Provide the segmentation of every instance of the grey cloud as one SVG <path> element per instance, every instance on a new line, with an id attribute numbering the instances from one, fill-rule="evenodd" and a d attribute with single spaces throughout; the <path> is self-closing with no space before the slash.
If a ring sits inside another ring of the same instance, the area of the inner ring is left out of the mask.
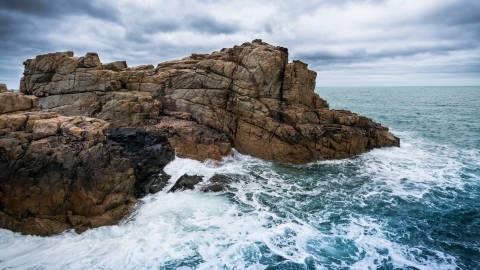
<path id="1" fill-rule="evenodd" d="M 57 0 L 2 0 L 0 3 L 0 9 L 15 13 L 41 17 L 59 17 L 74 14 L 83 14 L 94 17 L 100 18 L 106 20 L 117 21 L 118 18 L 116 17 L 117 11 L 114 5 L 112 5 L 108 2 L 104 1 L 100 3 L 96 1 L 70 0 L 69 1 Z"/>
<path id="2" fill-rule="evenodd" d="M 413 46 L 400 49 L 383 50 L 376 52 L 367 52 L 367 48 L 351 50 L 343 53 L 335 53 L 327 51 L 309 52 L 300 52 L 295 54 L 296 57 L 307 62 L 315 62 L 321 64 L 335 65 L 336 64 L 348 64 L 358 62 L 368 62 L 388 58 L 405 58 L 427 53 L 433 55 L 446 55 L 450 51 L 457 49 L 456 45 L 435 45 L 437 46 L 421 47 L 417 47 Z"/>
<path id="3" fill-rule="evenodd" d="M 193 52 L 206 53 L 256 38 L 260 38 L 273 44 L 288 47 L 292 58 L 302 60 L 318 70 L 348 68 L 357 64 L 374 66 L 380 62 L 402 59 L 407 66 L 397 68 L 409 72 L 408 65 L 426 54 L 431 58 L 424 61 L 429 62 L 456 52 L 465 51 L 473 55 L 479 51 L 480 29 L 480 0 L 459 0 L 447 5 L 439 5 L 413 19 L 407 15 L 403 21 L 401 15 L 391 20 L 375 21 L 375 14 L 369 27 L 376 31 L 348 23 L 348 17 L 342 17 L 342 11 L 347 10 L 357 15 L 353 9 L 360 1 L 346 0 L 291 1 L 285 2 L 272 0 L 263 2 L 260 6 L 266 11 L 268 17 L 260 17 L 256 20 L 235 13 L 235 7 L 240 6 L 247 10 L 255 10 L 256 1 L 238 1 L 174 2 L 154 3 L 153 8 L 114 0 L 93 1 L 73 0 L 0 0 L 0 52 L 1 58 L 0 81 L 8 80 L 16 82 L 12 87 L 17 87 L 21 72 L 23 60 L 38 54 L 65 49 L 74 50 L 76 54 L 82 54 L 88 50 L 97 50 L 104 61 L 125 60 L 131 65 L 156 63 L 189 55 Z M 462 60 L 445 67 L 432 67 L 432 69 L 447 70 L 451 73 L 469 72 L 480 73 L 480 57 Z M 361 2 L 363 7 L 388 8 L 392 2 L 384 0 L 366 0 Z M 326 10 L 335 10 L 340 18 L 330 17 L 328 21 L 319 16 L 317 25 L 315 16 Z M 69 20 L 76 14 L 89 26 L 74 28 L 76 20 Z M 66 40 L 55 34 L 59 26 L 63 26 L 64 34 L 70 34 L 70 39 Z M 106 22 L 113 31 L 91 31 L 104 28 L 97 20 Z M 82 35 L 83 39 L 76 42 L 72 33 Z M 321 27 L 333 27 L 334 31 L 321 31 Z M 335 32 L 336 23 L 345 28 Z M 370 36 L 355 35 L 357 30 Z M 314 23 L 305 26 L 305 18 Z M 195 37 L 187 42 L 180 43 L 190 37 Z M 207 6 L 208 10 L 197 8 Z M 301 28 L 306 31 L 296 33 Z M 94 18 L 94 23 L 88 24 Z"/>
<path id="4" fill-rule="evenodd" d="M 480 24 L 480 1 L 474 0 L 467 0 L 453 3 L 442 8 L 436 10 L 432 10 L 431 14 L 425 18 L 428 21 L 445 25 L 449 26 L 468 25 L 476 24 L 476 25 Z"/>
<path id="5" fill-rule="evenodd" d="M 239 30 L 238 27 L 230 23 L 224 22 L 220 22 L 213 18 L 206 16 L 193 16 L 189 21 L 188 27 L 196 31 L 204 33 L 215 34 L 231 34 Z"/>

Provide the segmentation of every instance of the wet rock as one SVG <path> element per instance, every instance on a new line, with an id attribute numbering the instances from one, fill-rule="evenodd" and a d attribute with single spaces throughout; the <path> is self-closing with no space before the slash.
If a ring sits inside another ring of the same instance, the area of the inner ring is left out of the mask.
<path id="1" fill-rule="evenodd" d="M 169 144 L 166 137 L 147 132 L 138 128 L 120 128 L 110 127 L 108 131 L 108 136 L 109 140 L 122 146 L 125 150 L 134 167 L 136 179 L 134 192 L 136 197 L 142 197 L 150 193 L 154 193 L 163 189 L 171 177 L 162 170 L 168 163 L 173 160 L 175 156 L 175 152 Z"/>
<path id="2" fill-rule="evenodd" d="M 228 184 L 232 182 L 231 178 L 225 175 L 219 174 L 215 174 L 208 180 L 206 185 L 202 187 L 202 191 L 207 192 L 220 192 L 225 190 L 228 185 Z"/>
<path id="3" fill-rule="evenodd" d="M 176 191 L 189 189 L 191 190 L 195 188 L 195 185 L 203 181 L 203 177 L 201 176 L 195 175 L 191 176 L 191 175 L 184 174 L 178 179 L 174 185 L 169 191 L 170 192 L 176 192 Z"/>

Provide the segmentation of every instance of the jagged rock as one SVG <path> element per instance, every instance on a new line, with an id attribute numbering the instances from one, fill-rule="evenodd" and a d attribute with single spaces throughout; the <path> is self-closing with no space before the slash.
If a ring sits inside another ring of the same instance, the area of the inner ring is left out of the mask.
<path id="1" fill-rule="evenodd" d="M 228 184 L 232 182 L 231 178 L 225 175 L 219 174 L 215 174 L 208 180 L 208 184 L 202 187 L 202 191 L 207 192 L 217 192 L 224 191 L 226 188 Z"/>
<path id="2" fill-rule="evenodd" d="M 150 65 L 128 68 L 122 63 L 101 65 L 98 55 L 90 53 L 83 57 L 74 57 L 72 52 L 48 54 L 25 61 L 25 71 L 21 83 L 21 92 L 39 96 L 41 109 L 59 112 L 66 115 L 80 115 L 98 117 L 120 127 L 145 126 L 149 129 L 172 129 L 168 138 L 170 143 L 180 155 L 201 160 L 208 158 L 218 159 L 231 153 L 231 147 L 235 147 L 239 152 L 275 161 L 294 163 L 302 163 L 324 159 L 333 159 L 350 157 L 377 147 L 399 145 L 399 140 L 384 127 L 364 117 L 342 110 L 330 110 L 327 102 L 314 93 L 316 73 L 308 69 L 308 65 L 299 61 L 288 62 L 288 49 L 267 44 L 258 39 L 248 43 L 208 54 L 194 54 L 183 59 L 161 63 L 154 67 Z"/>
<path id="3" fill-rule="evenodd" d="M 74 117 L 59 116 L 55 113 L 39 111 L 0 115 L 0 227 L 28 234 L 47 235 L 58 233 L 68 229 L 80 231 L 93 227 L 115 224 L 131 210 L 135 203 L 134 190 L 135 178 L 134 169 L 122 147 L 106 143 L 108 123 L 102 120 L 78 116 Z"/>
<path id="4" fill-rule="evenodd" d="M 203 177 L 201 176 L 195 175 L 191 176 L 191 175 L 184 174 L 176 181 L 174 185 L 169 191 L 170 192 L 174 192 L 179 190 L 183 190 L 190 189 L 190 190 L 194 189 L 195 185 L 203 181 Z"/>
<path id="5" fill-rule="evenodd" d="M 108 138 L 123 147 L 131 160 L 135 171 L 136 180 L 135 185 L 135 193 L 136 197 L 142 197 L 150 193 L 155 193 L 163 189 L 171 177 L 162 170 L 168 163 L 173 160 L 175 156 L 175 152 L 169 145 L 166 137 L 139 129 L 127 128 L 117 128 L 111 127 L 108 132 Z"/>

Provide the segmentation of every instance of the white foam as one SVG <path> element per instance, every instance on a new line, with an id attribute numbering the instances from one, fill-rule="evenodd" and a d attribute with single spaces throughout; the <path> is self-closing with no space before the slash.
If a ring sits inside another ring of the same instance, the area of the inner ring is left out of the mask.
<path id="1" fill-rule="evenodd" d="M 314 163 L 306 166 L 280 167 L 272 163 L 237 153 L 221 162 L 200 162 L 188 159 L 177 158 L 165 168 L 166 173 L 172 175 L 171 186 L 183 173 L 201 175 L 207 179 L 216 173 L 237 175 L 228 192 L 217 194 L 189 191 L 174 193 L 161 192 L 145 197 L 134 215 L 117 226 L 104 227 L 90 230 L 80 235 L 70 232 L 50 237 L 24 236 L 0 229 L 0 268 L 46 268 L 50 269 L 133 268 L 149 269 L 190 267 L 194 266 L 199 269 L 235 268 L 240 269 L 263 269 L 262 259 L 270 253 L 300 264 L 312 260 L 317 268 L 348 267 L 355 269 L 377 268 L 384 260 L 396 267 L 414 267 L 420 269 L 451 269 L 456 267 L 454 257 L 436 250 L 428 250 L 429 256 L 417 256 L 422 252 L 427 251 L 426 247 L 410 247 L 394 242 L 385 231 L 385 224 L 380 220 L 365 216 L 359 217 L 351 214 L 348 208 L 351 203 L 366 207 L 365 201 L 381 195 L 394 204 L 393 197 L 421 199 L 433 189 L 438 190 L 461 189 L 465 183 L 458 177 L 464 165 L 457 156 L 465 154 L 453 151 L 447 146 L 436 146 L 416 138 L 414 134 L 397 132 L 402 138 L 402 147 L 379 149 L 352 159 Z M 352 188 L 360 198 L 353 198 L 347 193 L 349 188 L 334 188 L 349 180 L 348 167 L 353 167 L 369 181 Z M 312 212 L 305 212 L 304 205 L 326 197 L 330 199 Z M 334 172 L 325 174 L 319 180 L 315 172 L 319 166 L 335 168 Z M 478 152 L 472 151 L 469 158 L 479 158 Z M 336 206 L 345 203 L 340 213 Z M 341 221 L 332 221 L 336 215 L 340 217 Z M 429 147 L 438 147 L 430 153 Z M 306 178 L 297 179 L 297 173 Z"/>
<path id="2" fill-rule="evenodd" d="M 401 268 L 412 267 L 416 269 L 457 269 L 454 258 L 439 251 L 432 251 L 437 255 L 434 257 L 430 257 L 426 259 L 419 259 L 419 256 L 416 256 L 421 247 L 409 247 L 390 241 L 383 231 L 381 223 L 373 219 L 364 217 L 360 218 L 351 218 L 351 222 L 345 226 L 339 226 L 335 228 L 333 233 L 340 237 L 354 241 L 355 245 L 358 249 L 363 258 L 351 265 L 351 269 L 375 269 L 384 263 L 390 264 L 395 268 Z"/>
<path id="3" fill-rule="evenodd" d="M 177 156 L 174 160 L 165 166 L 164 171 L 171 176 L 169 184 L 163 191 L 168 191 L 182 175 L 186 174 L 189 175 L 194 175 L 203 176 L 205 181 L 207 180 L 217 173 L 219 174 L 238 173 L 247 173 L 244 169 L 243 164 L 250 157 L 242 155 L 235 151 L 233 155 L 225 158 L 221 162 L 210 160 L 203 162 L 186 158 L 181 158 Z"/>
<path id="4" fill-rule="evenodd" d="M 413 133 L 395 132 L 401 136 L 402 143 L 400 148 L 388 148 L 376 149 L 359 157 L 364 166 L 362 174 L 376 180 L 373 184 L 384 192 L 387 191 L 396 196 L 407 198 L 421 199 L 433 189 L 448 192 L 452 189 L 457 190 L 462 190 L 466 182 L 460 177 L 461 172 L 465 166 L 462 156 L 464 151 L 445 145 L 436 145 L 432 142 L 427 141 L 417 137 Z"/>

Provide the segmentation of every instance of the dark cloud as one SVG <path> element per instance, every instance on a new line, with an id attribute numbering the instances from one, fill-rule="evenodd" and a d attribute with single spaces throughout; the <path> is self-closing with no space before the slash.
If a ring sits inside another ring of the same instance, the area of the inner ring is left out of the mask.
<path id="1" fill-rule="evenodd" d="M 101 2 L 95 1 L 71 0 L 66 1 L 58 0 L 0 0 L 0 9 L 1 9 L 10 13 L 24 14 L 41 18 L 48 17 L 58 17 L 67 16 L 73 14 L 84 14 L 90 16 L 112 21 L 118 21 L 117 17 L 118 11 L 115 6 L 105 1 Z"/>
<path id="2" fill-rule="evenodd" d="M 467 1 L 463 1 L 455 2 L 451 4 L 432 11 L 429 15 L 425 17 L 425 20 L 433 23 L 442 24 L 446 26 L 480 25 L 480 1 L 474 0 L 469 0 Z"/>
<path id="3" fill-rule="evenodd" d="M 231 34 L 239 30 L 237 26 L 227 22 L 220 22 L 213 18 L 206 16 L 195 16 L 188 18 L 189 20 L 188 28 L 192 29 L 193 31 L 197 31 L 202 33 L 215 34 Z"/>
<path id="4" fill-rule="evenodd" d="M 295 54 L 295 57 L 303 60 L 307 62 L 314 62 L 319 64 L 328 65 L 346 64 L 355 63 L 364 63 L 387 58 L 391 59 L 400 58 L 406 58 L 424 54 L 428 54 L 432 56 L 439 55 L 448 55 L 448 53 L 455 50 L 469 48 L 474 48 L 474 44 L 469 43 L 465 44 L 448 44 L 444 45 L 432 44 L 428 46 L 413 46 L 368 52 L 368 48 L 357 49 L 340 53 L 326 51 L 310 52 L 304 52 Z"/>

